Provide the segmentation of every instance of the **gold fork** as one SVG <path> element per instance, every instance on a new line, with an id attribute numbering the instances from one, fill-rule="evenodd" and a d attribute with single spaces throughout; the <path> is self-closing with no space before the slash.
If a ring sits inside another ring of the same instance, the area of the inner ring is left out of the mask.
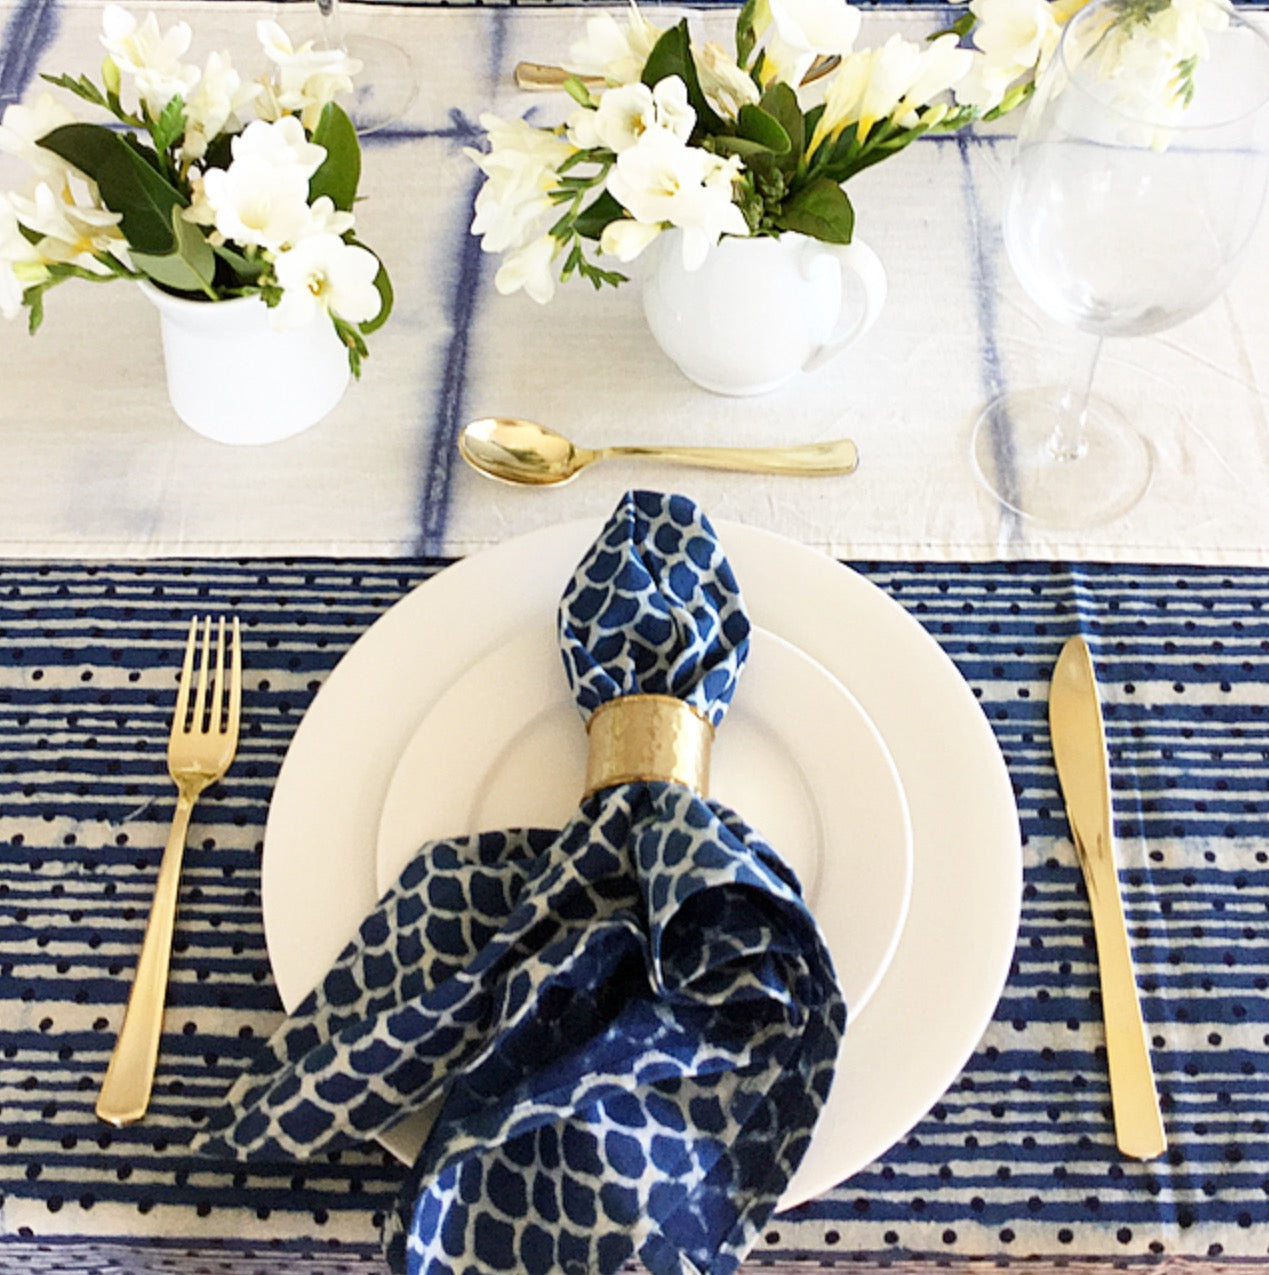
<path id="1" fill-rule="evenodd" d="M 193 688 L 195 651 L 199 644 L 199 617 L 192 619 L 185 650 L 167 756 L 169 773 L 178 790 L 177 803 L 161 863 L 151 909 L 127 1007 L 96 1106 L 97 1117 L 119 1127 L 141 1120 L 148 1107 L 160 1043 L 183 854 L 192 810 L 201 792 L 225 774 L 237 750 L 242 680 L 239 622 L 233 618 L 229 681 L 225 685 L 226 624 L 223 616 L 219 618 L 213 680 L 209 672 L 212 620 L 210 616 L 203 622 L 197 684 Z"/>

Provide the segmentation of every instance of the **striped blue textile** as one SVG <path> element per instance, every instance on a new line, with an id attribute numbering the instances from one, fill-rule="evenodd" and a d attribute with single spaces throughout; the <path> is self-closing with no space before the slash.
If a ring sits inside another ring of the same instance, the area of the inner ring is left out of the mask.
<path id="1" fill-rule="evenodd" d="M 1015 785 L 1025 842 L 1025 895 L 1018 951 L 997 1015 L 961 1076 L 905 1140 L 839 1188 L 769 1223 L 748 1265 L 806 1260 L 822 1266 L 975 1257 L 1142 1263 L 1177 1257 L 1265 1259 L 1269 1246 L 1269 571 L 1055 564 L 916 565 L 855 564 L 925 625 L 966 675 L 997 733 Z M 313 1161 L 224 1167 L 186 1153 L 187 1142 L 281 1017 L 260 923 L 259 856 L 272 783 L 295 727 L 328 671 L 372 621 L 439 562 L 309 561 L 146 562 L 122 566 L 10 563 L 0 570 L 0 1271 L 381 1271 L 376 1236 L 404 1172 L 377 1148 L 333 1153 Z M 1125 1163 L 1113 1152 L 1090 921 L 1052 770 L 1046 721 L 1047 678 L 1064 638 L 1078 629 L 1089 635 L 1106 695 L 1125 895 L 1171 1146 L 1152 1164 Z M 243 616 L 247 674 L 242 747 L 231 775 L 199 804 L 187 858 L 167 1025 L 151 1118 L 124 1130 L 106 1129 L 91 1114 L 140 937 L 172 805 L 163 760 L 173 692 L 173 661 L 192 611 L 224 608 Z"/>

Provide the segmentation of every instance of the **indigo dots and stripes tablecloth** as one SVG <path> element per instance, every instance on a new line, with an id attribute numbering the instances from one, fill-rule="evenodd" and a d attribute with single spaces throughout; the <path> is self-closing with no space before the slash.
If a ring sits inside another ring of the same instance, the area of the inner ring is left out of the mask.
<path id="1" fill-rule="evenodd" d="M 978 695 L 1011 769 L 1024 834 L 1025 898 L 1016 957 L 994 1021 L 953 1086 L 899 1144 L 844 1184 L 769 1224 L 749 1258 L 750 1269 L 1022 1260 L 1035 1265 L 1203 1260 L 1215 1270 L 1269 1256 L 1269 573 L 1264 570 L 1009 563 L 913 565 L 866 562 L 855 567 L 906 607 L 942 644 Z M 393 601 L 443 565 L 436 561 L 167 561 L 123 566 L 9 563 L 0 572 L 0 1272 L 159 1272 L 380 1271 L 376 1234 L 404 1171 L 376 1147 L 298 1162 L 228 1165 L 188 1154 L 189 1139 L 282 1016 L 263 941 L 259 889 L 260 853 L 272 782 L 304 708 L 342 654 Z M 1148 1165 L 1121 1161 L 1112 1144 L 1090 921 L 1052 770 L 1046 721 L 1047 679 L 1062 640 L 1077 628 L 1090 636 L 1102 680 L 1116 791 L 1123 886 L 1170 1140 L 1167 1157 Z M 226 608 L 243 617 L 247 674 L 242 745 L 232 773 L 199 804 L 187 856 L 167 1023 L 151 1117 L 122 1131 L 98 1124 L 91 1111 L 135 957 L 172 802 L 163 762 L 173 688 L 172 661 L 191 611 Z"/>

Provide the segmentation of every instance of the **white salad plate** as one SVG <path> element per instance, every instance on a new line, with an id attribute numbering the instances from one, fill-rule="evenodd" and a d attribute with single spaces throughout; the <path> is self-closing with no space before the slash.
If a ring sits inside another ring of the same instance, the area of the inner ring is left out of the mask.
<path id="1" fill-rule="evenodd" d="M 862 886 L 827 874 L 828 816 L 838 838 L 836 788 L 853 789 L 851 809 L 868 806 L 881 761 L 892 761 L 911 834 L 911 881 L 906 918 L 875 968 L 842 973 L 871 995 L 845 1035 L 834 1087 L 806 1156 L 780 1204 L 789 1208 L 830 1188 L 881 1155 L 937 1102 L 975 1049 L 999 999 L 1016 940 L 1021 892 L 1021 859 L 1016 809 L 1003 757 L 972 692 L 938 645 L 911 616 L 863 577 L 804 545 L 738 524 L 715 524 L 758 632 L 733 710 L 718 732 L 719 750 L 731 726 L 745 734 L 744 681 L 762 677 L 763 653 L 770 650 L 771 674 L 819 685 L 821 701 L 834 707 L 805 728 L 867 739 L 860 757 L 834 750 L 812 762 L 789 713 L 768 725 L 769 699 L 759 683 L 753 715 L 780 742 L 766 745 L 768 757 L 781 756 L 792 789 L 814 783 L 801 813 L 759 809 L 757 792 L 730 790 L 731 802 L 779 847 L 778 832 L 820 821 L 821 852 L 804 859 L 811 905 L 825 931 L 848 905 L 834 896 Z M 323 975 L 377 898 L 404 843 L 465 829 L 413 822 L 419 808 L 402 796 L 407 752 L 427 749 L 468 691 L 455 689 L 512 658 L 524 633 L 544 644 L 564 586 L 602 525 L 586 519 L 531 533 L 460 561 L 414 589 L 384 614 L 346 653 L 315 697 L 284 759 L 265 831 L 262 907 L 270 958 L 284 1006 L 292 1010 Z M 492 817 L 505 827 L 516 785 L 489 789 L 490 757 L 469 759 L 452 817 Z M 501 734 L 512 754 L 532 744 L 536 719 L 511 706 Z M 525 807 L 520 823 L 544 810 L 559 823 L 558 806 Z M 897 790 L 881 782 L 878 813 Z M 408 805 L 411 816 L 394 832 L 391 821 Z M 724 796 L 722 768 L 715 766 L 715 794 Z M 826 677 L 846 692 L 823 695 Z M 860 735 L 861 718 L 876 729 Z"/>
<path id="2" fill-rule="evenodd" d="M 874 726 L 845 689 L 816 662 L 765 630 L 757 630 L 730 709 L 713 742 L 709 794 L 740 814 L 794 869 L 832 955 L 852 1023 L 859 1020 L 893 954 L 907 912 L 912 876 L 911 836 L 906 804 L 893 762 Z M 397 764 L 385 798 L 378 835 L 377 890 L 385 893 L 424 841 L 506 827 L 560 828 L 577 811 L 588 753 L 585 728 L 568 688 L 553 622 L 544 621 L 473 664 L 426 714 Z M 841 758 L 851 757 L 854 783 L 841 784 Z"/>

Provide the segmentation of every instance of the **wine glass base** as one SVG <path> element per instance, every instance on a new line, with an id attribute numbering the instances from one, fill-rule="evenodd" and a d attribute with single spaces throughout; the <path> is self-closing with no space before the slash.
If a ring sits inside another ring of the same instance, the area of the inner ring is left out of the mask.
<path id="1" fill-rule="evenodd" d="M 1070 529 L 1098 526 L 1118 518 L 1135 506 L 1147 490 L 1153 473 L 1153 452 L 1147 440 L 1130 426 L 1122 412 L 1110 402 L 1094 394 L 1089 400 L 1083 446 L 1078 456 L 1056 456 L 1050 444 L 1062 415 L 1062 386 L 1006 393 L 989 402 L 976 423 L 971 442 L 971 456 L 978 481 L 1006 508 L 1039 525 Z"/>

